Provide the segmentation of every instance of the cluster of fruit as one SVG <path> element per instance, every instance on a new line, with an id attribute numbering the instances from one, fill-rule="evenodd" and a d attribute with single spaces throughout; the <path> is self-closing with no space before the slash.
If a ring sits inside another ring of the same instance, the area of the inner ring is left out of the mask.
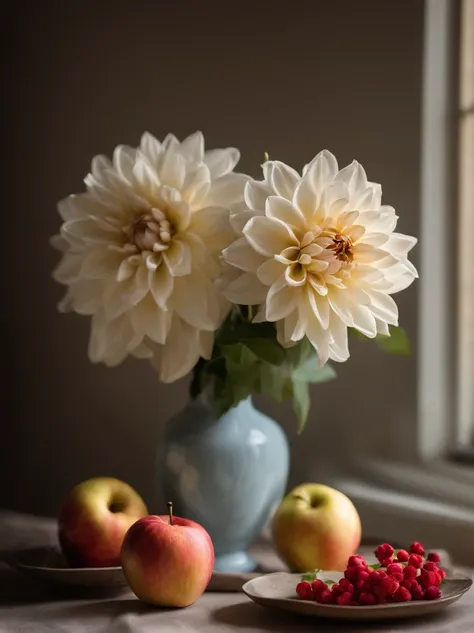
<path id="1" fill-rule="evenodd" d="M 355 555 L 350 557 L 343 577 L 337 582 L 318 579 L 319 570 L 304 576 L 302 581 L 297 584 L 296 592 L 300 598 L 324 604 L 351 605 L 372 605 L 415 600 L 434 600 L 441 597 L 440 585 L 446 575 L 445 571 L 439 568 L 440 557 L 436 552 L 429 553 L 425 558 L 425 550 L 421 543 L 415 542 L 410 545 L 409 551 L 401 549 L 397 553 L 390 544 L 383 544 L 378 546 L 375 553 L 379 563 L 372 565 L 367 564 L 363 556 Z"/>

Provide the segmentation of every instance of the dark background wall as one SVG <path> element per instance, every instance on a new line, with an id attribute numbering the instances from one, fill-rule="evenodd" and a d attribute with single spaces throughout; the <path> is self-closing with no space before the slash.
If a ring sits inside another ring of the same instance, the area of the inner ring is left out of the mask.
<path id="1" fill-rule="evenodd" d="M 85 317 L 58 315 L 56 305 L 64 290 L 49 277 L 58 258 L 47 242 L 60 226 L 55 203 L 67 194 L 80 191 L 94 153 L 111 153 L 117 143 L 137 144 L 144 129 L 161 138 L 170 130 L 181 137 L 201 128 L 209 147 L 235 145 L 242 150 L 240 169 L 257 176 L 264 151 L 299 168 L 322 148 L 333 150 L 342 166 L 356 157 L 365 167 L 371 180 L 383 183 L 385 203 L 394 205 L 400 216 L 400 231 L 418 234 L 421 63 L 423 12 L 422 0 L 331 0 L 295 0 L 291 2 L 106 1 L 56 2 L 47 0 L 29 5 L 21 2 L 2 14 L 5 43 L 4 66 L 7 199 L 3 200 L 3 328 L 4 400 L 0 446 L 0 507 L 54 515 L 61 499 L 71 486 L 86 477 L 108 474 L 124 479 L 140 490 L 153 511 L 159 509 L 160 497 L 154 478 L 154 453 L 166 419 L 184 404 L 187 381 L 163 387 L 146 362 L 128 361 L 116 370 L 90 364 L 87 357 L 89 322 Z M 292 483 L 319 476 L 318 458 L 320 454 L 383 452 L 400 417 L 415 416 L 416 358 L 387 358 L 366 342 L 354 344 L 352 359 L 340 369 L 338 381 L 314 389 L 310 421 L 303 437 L 297 437 L 289 408 L 259 403 L 285 426 L 292 444 L 293 460 Z M 416 283 L 398 298 L 402 321 L 416 345 Z M 363 434 L 367 420 L 380 420 L 380 433 Z"/>

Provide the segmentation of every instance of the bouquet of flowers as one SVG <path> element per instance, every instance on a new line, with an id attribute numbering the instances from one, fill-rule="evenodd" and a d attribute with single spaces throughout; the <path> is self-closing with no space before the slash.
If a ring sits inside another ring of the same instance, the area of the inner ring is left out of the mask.
<path id="1" fill-rule="evenodd" d="M 345 362 L 349 357 L 348 332 L 377 340 L 385 349 L 404 352 L 408 344 L 398 325 L 398 309 L 392 295 L 408 287 L 418 275 L 407 255 L 418 240 L 396 232 L 397 216 L 393 207 L 382 204 L 381 185 L 368 181 L 363 167 L 356 161 L 341 169 L 332 153 L 324 149 L 299 172 L 280 161 L 264 159 L 261 181 L 233 171 L 241 156 L 235 147 L 205 151 L 203 135 L 198 131 L 181 142 L 171 133 L 162 142 L 145 132 L 138 148 L 119 145 L 111 158 L 96 156 L 85 179 L 86 192 L 69 196 L 58 205 L 63 224 L 51 243 L 63 253 L 53 277 L 68 288 L 58 309 L 91 316 L 89 359 L 115 367 L 129 355 L 149 360 L 163 382 L 174 382 L 192 371 L 191 394 L 194 398 L 203 392 L 221 414 L 252 393 L 264 393 L 279 400 L 292 397 L 300 428 L 305 424 L 310 404 L 309 384 L 330 379 L 336 374 L 328 361 Z"/>

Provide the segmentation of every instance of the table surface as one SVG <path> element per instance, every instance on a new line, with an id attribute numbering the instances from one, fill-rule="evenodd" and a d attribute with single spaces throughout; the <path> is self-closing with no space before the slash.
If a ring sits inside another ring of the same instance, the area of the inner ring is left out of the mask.
<path id="1" fill-rule="evenodd" d="M 287 613 L 270 611 L 255 604 L 242 593 L 206 593 L 193 605 L 185 609 L 156 609 L 141 602 L 129 593 L 110 599 L 80 599 L 60 598 L 51 589 L 35 584 L 0 561 L 0 633 L 216 633 L 260 633 L 264 632 L 313 633 L 345 631 L 343 633 L 409 633 L 413 632 L 436 633 L 474 633 L 474 590 L 468 592 L 455 604 L 439 614 L 429 618 L 373 624 L 353 624 L 301 618 Z M 55 526 L 53 520 L 10 513 L 0 513 L 0 556 L 19 548 L 56 544 Z M 262 559 L 266 567 L 273 564 L 269 550 L 256 545 L 253 554 Z M 282 568 L 276 556 L 273 561 L 275 568 Z"/>

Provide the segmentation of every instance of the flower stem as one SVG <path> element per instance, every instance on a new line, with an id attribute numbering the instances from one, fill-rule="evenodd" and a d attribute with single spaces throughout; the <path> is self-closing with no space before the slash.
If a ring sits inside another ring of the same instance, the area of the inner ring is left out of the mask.
<path id="1" fill-rule="evenodd" d="M 248 305 L 247 308 L 248 309 L 247 313 L 248 321 L 251 322 L 252 322 L 253 316 L 253 309 L 252 305 Z"/>
<path id="2" fill-rule="evenodd" d="M 173 503 L 170 501 L 167 502 L 169 517 L 171 527 L 172 525 L 173 527 Z"/>

